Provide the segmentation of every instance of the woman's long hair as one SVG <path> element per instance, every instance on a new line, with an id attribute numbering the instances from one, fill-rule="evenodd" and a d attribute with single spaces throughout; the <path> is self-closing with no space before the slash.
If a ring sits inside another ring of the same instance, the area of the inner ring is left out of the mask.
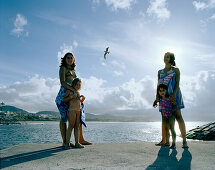
<path id="1" fill-rule="evenodd" d="M 165 54 L 165 55 L 169 55 L 170 59 L 170 62 L 169 62 L 172 66 L 176 66 L 175 60 L 175 56 L 174 53 L 168 52 L 166 53 Z"/>
<path id="2" fill-rule="evenodd" d="M 71 55 L 74 59 L 74 61 L 72 65 L 71 66 L 71 70 L 75 70 L 75 66 L 76 66 L 75 62 L 75 58 L 73 54 L 70 52 L 69 52 L 65 54 L 63 58 L 61 58 L 61 63 L 60 67 L 64 66 L 64 67 L 68 68 L 67 65 L 66 60 L 67 56 Z"/>

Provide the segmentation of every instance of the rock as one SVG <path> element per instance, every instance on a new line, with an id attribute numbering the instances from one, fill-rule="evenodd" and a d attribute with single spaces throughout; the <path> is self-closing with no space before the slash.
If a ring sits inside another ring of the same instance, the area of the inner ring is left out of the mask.
<path id="1" fill-rule="evenodd" d="M 186 138 L 189 139 L 204 140 L 215 140 L 215 122 L 214 122 L 201 126 L 196 126 L 198 127 L 191 130 L 186 134 Z"/>

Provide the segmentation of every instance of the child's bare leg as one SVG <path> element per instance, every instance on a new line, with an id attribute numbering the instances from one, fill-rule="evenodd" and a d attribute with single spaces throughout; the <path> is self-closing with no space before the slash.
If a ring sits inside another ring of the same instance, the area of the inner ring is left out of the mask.
<path id="1" fill-rule="evenodd" d="M 76 113 L 73 111 L 68 111 L 68 119 L 69 123 L 66 133 L 66 144 L 69 145 L 71 136 L 72 130 L 74 127 L 76 120 Z"/>
<path id="2" fill-rule="evenodd" d="M 172 146 L 169 148 L 174 149 L 175 149 L 176 141 L 176 133 L 174 128 L 175 124 L 175 116 L 173 115 L 169 117 L 169 123 L 172 136 Z"/>
<path id="3" fill-rule="evenodd" d="M 161 113 L 162 117 L 162 138 L 161 142 L 160 142 L 154 145 L 159 146 L 164 145 L 166 142 L 165 130 L 165 126 L 164 119 L 163 115 Z"/>
<path id="4" fill-rule="evenodd" d="M 76 120 L 74 128 L 74 134 L 75 140 L 75 144 L 78 144 L 79 142 L 78 138 L 79 136 L 79 130 L 80 118 L 80 114 L 76 114 Z"/>
<path id="5" fill-rule="evenodd" d="M 166 141 L 165 145 L 168 146 L 169 146 L 169 125 L 168 118 L 164 117 L 163 118 L 164 125 L 165 135 L 165 141 Z"/>
<path id="6" fill-rule="evenodd" d="M 64 123 L 62 119 L 60 119 L 60 123 L 59 123 L 61 135 L 63 142 L 64 145 L 66 142 L 66 132 L 67 130 L 66 123 Z"/>
<path id="7" fill-rule="evenodd" d="M 80 114 L 76 114 L 76 120 L 74 128 L 75 143 L 75 147 L 80 148 L 84 148 L 84 146 L 82 146 L 79 142 L 79 129 L 80 125 L 79 127 L 80 123 Z"/>

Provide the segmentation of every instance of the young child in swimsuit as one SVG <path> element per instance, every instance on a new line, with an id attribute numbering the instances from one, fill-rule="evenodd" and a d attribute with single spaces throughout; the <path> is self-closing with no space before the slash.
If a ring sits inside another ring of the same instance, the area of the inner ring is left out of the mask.
<path id="1" fill-rule="evenodd" d="M 171 145 L 170 149 L 175 149 L 176 147 L 176 143 L 175 145 L 176 139 L 176 134 L 174 129 L 175 119 L 174 112 L 174 108 L 175 102 L 170 100 L 170 99 L 167 92 L 168 91 L 168 87 L 166 85 L 162 84 L 161 83 L 158 87 L 158 91 L 160 102 L 160 106 L 159 111 L 160 111 L 162 115 L 162 119 L 164 120 L 165 132 L 166 141 L 170 141 L 168 140 L 169 136 L 169 128 L 170 128 L 172 136 L 172 147 Z M 157 107 L 157 102 L 154 102 L 153 107 Z M 165 146 L 169 146 L 169 143 L 166 143 Z"/>
<path id="2" fill-rule="evenodd" d="M 85 99 L 86 98 L 82 95 L 80 95 L 79 91 L 81 88 L 81 81 L 79 78 L 75 78 L 72 82 L 72 86 L 75 90 L 76 91 L 67 90 L 64 97 L 64 102 L 69 102 L 69 107 L 67 115 L 69 123 L 69 125 L 66 134 L 66 143 L 65 148 L 68 149 L 69 147 L 69 146 L 71 135 L 73 128 L 74 128 L 75 146 L 75 148 L 84 148 L 84 146 L 80 144 L 78 140 L 79 136 L 80 115 L 81 101 L 82 103 Z"/>

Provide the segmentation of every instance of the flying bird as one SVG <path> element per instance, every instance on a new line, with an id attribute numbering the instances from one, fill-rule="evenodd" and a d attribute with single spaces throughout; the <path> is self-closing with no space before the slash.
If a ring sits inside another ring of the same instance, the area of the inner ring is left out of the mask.
<path id="1" fill-rule="evenodd" d="M 106 55 L 110 53 L 108 50 L 109 48 L 108 46 L 105 51 L 103 52 L 105 52 L 104 55 L 104 59 L 106 59 Z"/>

